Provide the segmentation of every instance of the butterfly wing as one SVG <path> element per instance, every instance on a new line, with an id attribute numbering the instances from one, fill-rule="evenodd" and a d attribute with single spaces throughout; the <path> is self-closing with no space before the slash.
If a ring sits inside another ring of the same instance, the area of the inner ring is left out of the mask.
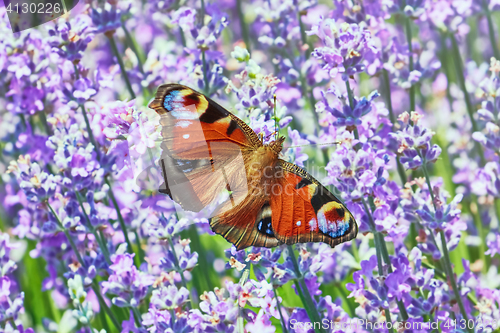
<path id="1" fill-rule="evenodd" d="M 148 105 L 160 115 L 161 132 L 163 137 L 162 148 L 162 156 L 160 163 L 165 181 L 160 187 L 160 192 L 168 195 L 181 205 L 184 209 L 197 212 L 214 202 L 223 189 L 227 188 L 237 194 L 240 201 L 246 196 L 245 156 L 262 144 L 253 130 L 241 120 L 207 97 L 185 86 L 177 84 L 164 84 L 158 88 L 155 99 Z"/>
<path id="2" fill-rule="evenodd" d="M 309 174 L 299 167 L 280 159 L 277 166 L 281 168 L 282 175 L 276 178 L 280 191 L 274 191 L 271 195 L 270 206 L 272 210 L 272 229 L 277 239 L 282 243 L 289 244 L 312 242 L 324 242 L 333 247 L 341 243 L 354 239 L 358 231 L 358 227 L 352 215 L 346 207 L 330 192 Z"/>

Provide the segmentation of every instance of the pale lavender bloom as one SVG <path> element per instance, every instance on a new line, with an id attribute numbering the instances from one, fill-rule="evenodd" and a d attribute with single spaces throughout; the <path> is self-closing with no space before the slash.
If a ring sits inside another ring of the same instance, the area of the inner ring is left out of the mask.
<path id="1" fill-rule="evenodd" d="M 487 241 L 487 246 L 488 250 L 484 253 L 487 255 L 489 255 L 492 257 L 496 255 L 494 254 L 500 254 L 500 234 L 496 233 L 498 234 L 495 234 L 493 239 Z"/>
<path id="2" fill-rule="evenodd" d="M 476 1 L 461 1 L 439 0 L 437 1 L 430 1 L 426 7 L 426 13 L 419 19 L 428 20 L 438 29 L 442 31 L 447 31 L 456 32 L 460 35 L 468 34 L 469 28 L 466 21 L 467 17 L 472 16 L 479 6 Z"/>
<path id="3" fill-rule="evenodd" d="M 69 22 L 64 19 L 59 19 L 57 23 L 54 27 L 49 27 L 47 28 L 49 35 L 47 42 L 52 48 L 52 52 L 57 54 L 62 58 L 64 58 L 74 63 L 78 63 L 82 58 L 86 49 L 88 44 L 92 41 L 94 36 L 87 31 L 91 21 L 87 15 L 79 15 Z"/>
<path id="4" fill-rule="evenodd" d="M 177 270 L 177 266 L 184 270 L 191 270 L 197 264 L 198 260 L 198 253 L 194 252 L 192 254 L 189 244 L 190 241 L 176 239 L 173 241 L 174 249 L 169 248 L 167 252 L 164 257 L 160 259 L 160 268 L 168 272 L 172 271 Z M 180 271 L 179 274 L 183 274 Z"/>
<path id="5" fill-rule="evenodd" d="M 254 109 L 254 113 L 258 114 L 263 113 L 269 116 L 273 106 L 273 96 L 276 90 L 276 85 L 281 81 L 271 74 L 265 75 L 261 74 L 261 67 L 254 61 L 250 59 L 245 68 L 241 73 L 235 76 L 240 82 L 240 88 L 231 82 L 229 82 L 226 92 L 235 92 L 239 101 L 236 107 L 240 112 L 249 109 Z"/>
<path id="6" fill-rule="evenodd" d="M 173 285 L 163 286 L 158 289 L 153 291 L 150 304 L 154 308 L 159 311 L 164 310 L 170 310 L 175 309 L 184 305 L 189 301 L 189 292 L 186 288 L 182 287 L 179 289 Z"/>
<path id="7" fill-rule="evenodd" d="M 445 204 L 446 200 L 437 205 L 437 211 L 433 212 L 428 204 L 424 204 L 423 209 L 416 210 L 417 214 L 421 217 L 424 223 L 423 224 L 428 226 L 433 229 L 439 228 L 442 229 L 447 223 L 451 223 L 456 220 L 460 218 L 461 210 L 456 207 L 461 201 L 463 197 L 463 194 L 458 194 L 449 204 Z M 438 200 L 442 200 L 439 197 Z"/>
<path id="8" fill-rule="evenodd" d="M 93 33 L 102 33 L 113 32 L 121 26 L 121 18 L 124 13 L 119 9 L 113 6 L 106 2 L 104 8 L 92 8 L 90 15 L 92 22 L 94 26 Z"/>
<path id="9" fill-rule="evenodd" d="M 205 6 L 206 14 L 211 17 L 210 21 L 205 25 L 200 28 L 191 29 L 191 33 L 194 39 L 195 37 L 197 48 L 206 48 L 216 43 L 221 34 L 224 29 L 228 26 L 229 22 L 227 14 L 220 11 L 216 3 L 212 3 Z"/>
<path id="10" fill-rule="evenodd" d="M 178 220 L 175 214 L 171 214 L 167 219 L 163 214 L 159 218 L 152 220 L 146 224 L 146 228 L 149 235 L 159 240 L 164 240 L 178 235 L 189 226 L 190 222 L 189 219 L 185 218 Z"/>
<path id="11" fill-rule="evenodd" d="M 388 46 L 384 50 L 385 59 L 383 67 L 393 76 L 393 82 L 404 89 L 408 89 L 412 86 L 422 81 L 427 78 L 431 78 L 436 71 L 440 69 L 441 65 L 440 61 L 436 59 L 435 50 L 422 50 L 420 44 L 413 43 L 413 53 L 411 56 L 414 60 L 414 66 L 413 71 L 409 72 L 409 58 L 408 45 L 403 45 L 399 42 L 397 37 L 393 37 L 390 41 Z"/>
<path id="12" fill-rule="evenodd" d="M 391 145 L 390 149 L 401 156 L 401 163 L 408 169 L 416 169 L 425 164 L 435 162 L 441 153 L 441 149 L 437 144 L 431 145 L 430 141 L 433 135 L 431 130 L 420 125 L 418 122 L 421 116 L 414 112 L 412 114 L 413 126 L 409 122 L 410 117 L 406 111 L 399 117 L 402 122 L 403 129 L 388 135 L 391 141 Z"/>
<path id="13" fill-rule="evenodd" d="M 309 157 L 308 155 L 302 152 L 303 148 L 299 147 L 295 147 L 297 148 L 288 149 L 285 156 L 289 157 L 289 161 L 294 163 L 301 167 L 304 167 L 304 163 Z M 288 126 L 288 137 L 292 140 L 291 146 L 298 146 L 311 144 L 308 140 L 302 137 L 299 131 L 293 130 Z"/>
<path id="14" fill-rule="evenodd" d="M 16 320 L 20 312 L 23 308 L 24 296 L 23 292 L 16 296 L 11 295 L 10 289 L 12 281 L 9 277 L 4 276 L 0 278 L 0 323 L 3 323 L 9 320 Z"/>
<path id="15" fill-rule="evenodd" d="M 16 329 L 21 332 L 32 333 L 34 332 L 31 328 L 24 330 L 23 326 L 18 320 L 18 315 L 24 312 L 23 302 L 24 300 L 24 292 L 17 293 L 15 286 L 17 284 L 12 278 L 11 274 L 17 267 L 14 261 L 10 260 L 9 256 L 11 250 L 17 247 L 16 245 L 10 243 L 10 238 L 8 234 L 4 233 L 0 233 L 0 263 L 1 267 L 0 288 L 0 330 L 4 332 L 14 332 Z M 11 324 L 18 326 L 12 328 Z"/>
<path id="16" fill-rule="evenodd" d="M 138 306 L 141 301 L 146 297 L 148 291 L 148 287 L 154 283 L 154 277 L 146 273 L 139 270 L 135 267 L 133 258 L 135 254 L 123 253 L 118 253 L 122 251 L 117 251 L 117 253 L 111 257 L 112 265 L 109 267 L 112 273 L 107 281 L 102 282 L 103 293 L 114 295 L 112 299 L 112 303 L 120 307 Z"/>
<path id="17" fill-rule="evenodd" d="M 17 162 L 12 161 L 9 167 L 9 171 L 15 174 L 18 181 L 28 200 L 32 202 L 39 203 L 47 200 L 55 194 L 57 183 L 61 180 L 61 176 L 54 176 L 43 171 L 39 164 L 35 162 L 32 163 L 29 155 L 21 156 Z"/>
<path id="18" fill-rule="evenodd" d="M 359 3 L 339 0 L 334 0 L 335 8 L 333 11 L 333 16 L 335 19 L 344 20 L 349 23 L 353 23 L 370 22 L 370 24 L 378 24 L 379 20 L 383 20 L 391 16 L 388 12 L 388 7 L 386 2 L 379 0 L 370 0 Z M 395 4 L 390 2 L 387 4 Z"/>
<path id="19" fill-rule="evenodd" d="M 387 175 L 385 169 L 388 168 L 389 157 L 386 152 L 382 150 L 378 151 L 374 150 L 368 142 L 363 148 L 356 151 L 342 144 L 331 156 L 330 161 L 326 168 L 328 175 L 325 183 L 335 185 L 343 194 L 345 199 L 349 201 L 364 197 L 364 195 L 371 195 L 374 190 L 386 183 Z"/>
<path id="20" fill-rule="evenodd" d="M 94 150 L 94 146 L 83 138 L 82 133 L 79 128 L 78 124 L 64 124 L 60 123 L 54 130 L 54 135 L 48 138 L 46 143 L 49 148 L 53 149 L 55 153 L 54 160 L 55 164 L 63 173 L 64 177 L 62 181 L 67 187 L 70 183 L 79 190 L 85 187 L 90 187 L 95 184 L 102 184 L 102 179 L 104 170 L 100 169 L 100 165 L 96 158 L 96 154 Z"/>
<path id="21" fill-rule="evenodd" d="M 17 267 L 16 263 L 10 259 L 10 253 L 12 249 L 17 249 L 19 245 L 10 243 L 10 239 L 9 235 L 4 233 L 0 233 L 0 270 L 1 276 L 5 276 L 13 272 Z"/>
<path id="22" fill-rule="evenodd" d="M 397 0 L 389 4 L 387 9 L 391 13 L 403 13 L 407 16 L 415 19 L 421 16 L 425 12 L 426 4 L 426 0 L 411 0 L 407 1 L 403 0 Z"/>
<path id="23" fill-rule="evenodd" d="M 345 100 L 345 104 L 341 109 L 330 105 L 327 98 L 329 93 L 344 101 L 345 99 L 338 91 L 336 87 L 333 85 L 325 92 L 321 92 L 323 100 L 315 105 L 321 111 L 325 110 L 331 113 L 337 120 L 332 124 L 335 126 L 344 126 L 351 131 L 362 123 L 361 118 L 368 114 L 372 109 L 372 101 L 380 95 L 377 91 L 373 91 L 368 97 L 363 97 L 360 99 L 353 99 L 353 109 L 349 106 Z"/>
<path id="24" fill-rule="evenodd" d="M 322 60 L 324 64 L 323 69 L 328 72 L 333 79 L 340 73 L 345 82 L 350 76 L 365 71 L 367 66 L 378 58 L 379 52 L 374 43 L 370 32 L 364 25 L 341 23 L 337 22 L 333 19 L 326 19 L 320 19 L 319 25 L 314 25 L 311 30 L 307 32 L 310 35 L 317 35 L 322 41 L 324 46 L 315 49 L 312 54 L 315 57 Z"/>
<path id="25" fill-rule="evenodd" d="M 97 90 L 95 89 L 93 84 L 91 80 L 87 78 L 82 78 L 77 80 L 76 80 L 74 84 L 73 96 L 77 103 L 82 104 L 84 103 L 97 93 Z"/>

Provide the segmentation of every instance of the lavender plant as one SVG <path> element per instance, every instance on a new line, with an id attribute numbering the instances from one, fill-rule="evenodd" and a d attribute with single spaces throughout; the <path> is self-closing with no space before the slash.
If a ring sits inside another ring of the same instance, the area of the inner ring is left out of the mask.
<path id="1" fill-rule="evenodd" d="M 70 14 L 39 27 L 12 35 L 5 7 L 0 10 L 0 332 L 337 332 L 492 332 L 500 328 L 499 266 L 500 242 L 500 104 L 499 1 L 404 0 L 392 1 L 167 1 L 83 1 Z M 239 250 L 211 231 L 206 216 L 182 211 L 158 189 L 159 180 L 151 173 L 158 162 L 161 138 L 157 115 L 146 107 L 158 85 L 169 82 L 184 83 L 219 101 L 269 141 L 278 129 L 288 140 L 282 157 L 307 169 L 342 200 L 358 221 L 360 232 L 356 240 L 332 248 L 322 243 Z"/>

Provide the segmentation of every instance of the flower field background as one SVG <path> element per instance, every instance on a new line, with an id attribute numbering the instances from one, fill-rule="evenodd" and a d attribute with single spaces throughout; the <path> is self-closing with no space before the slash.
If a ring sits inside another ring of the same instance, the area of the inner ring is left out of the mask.
<path id="1" fill-rule="evenodd" d="M 500 2 L 494 0 L 236 1 L 115 1 L 83 1 L 67 16 L 36 28 L 13 35 L 5 8 L 0 8 L 0 332 L 272 332 L 493 332 L 500 324 L 500 187 L 499 48 Z M 205 215 L 179 211 L 171 200 L 160 193 L 157 166 L 162 138 L 157 114 L 146 106 L 162 83 L 183 83 L 211 97 L 272 141 L 277 123 L 286 141 L 283 157 L 307 170 L 346 203 L 361 228 L 356 240 L 332 248 L 322 243 L 239 250 L 211 231 Z M 380 325 L 330 326 L 310 323 L 347 323 L 355 319 Z M 438 322 L 438 328 L 423 325 Z"/>

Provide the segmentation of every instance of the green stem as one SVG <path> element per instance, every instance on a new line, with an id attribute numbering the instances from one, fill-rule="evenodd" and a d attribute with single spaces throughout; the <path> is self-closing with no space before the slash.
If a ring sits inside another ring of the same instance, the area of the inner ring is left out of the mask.
<path id="1" fill-rule="evenodd" d="M 496 40 L 496 38 L 490 11 L 488 5 L 488 1 L 484 0 L 483 1 L 483 5 L 484 11 L 486 15 L 488 26 L 489 36 L 491 45 L 494 52 L 494 55 L 497 60 L 500 60 L 500 54 Z"/>
<path id="2" fill-rule="evenodd" d="M 73 64 L 75 77 L 77 81 L 80 78 L 79 71 L 77 66 L 74 62 Z"/>
<path id="3" fill-rule="evenodd" d="M 349 107 L 352 109 L 354 109 L 354 100 L 353 93 L 350 86 L 349 79 L 348 77 L 346 81 L 345 80 L 346 88 L 348 96 Z"/>
<path id="4" fill-rule="evenodd" d="M 104 311 L 99 311 L 100 321 L 104 330 L 107 332 L 111 332 L 111 330 L 108 324 L 106 315 Z"/>
<path id="5" fill-rule="evenodd" d="M 393 111 L 392 101 L 391 92 L 390 81 L 388 71 L 385 69 L 383 69 L 383 79 L 385 91 L 386 102 L 389 113 L 389 117 L 393 125 L 396 124 L 396 118 Z"/>
<path id="6" fill-rule="evenodd" d="M 137 307 L 131 307 L 133 312 L 136 324 L 140 327 L 143 327 L 141 319 L 141 315 Z"/>
<path id="7" fill-rule="evenodd" d="M 361 259 L 360 261 L 359 253 L 356 241 L 354 239 L 351 243 L 351 249 L 353 256 L 357 263 L 360 263 Z"/>
<path id="8" fill-rule="evenodd" d="M 116 57 L 118 62 L 124 79 L 128 90 L 131 96 L 131 100 L 136 98 L 136 96 L 133 90 L 127 73 L 123 61 L 122 57 L 118 50 L 113 34 L 108 34 L 105 36 L 107 36 L 111 46 L 113 52 Z"/>
<path id="9" fill-rule="evenodd" d="M 466 321 L 468 317 L 463 304 L 459 290 L 454 277 L 454 273 L 452 267 L 446 241 L 445 235 L 443 229 L 440 232 L 441 239 L 441 243 L 443 250 L 443 260 L 446 273 L 449 278 L 450 283 L 452 287 L 455 297 L 459 305 L 460 310 L 463 317 Z M 429 190 L 435 213 L 437 210 L 434 194 L 432 188 L 428 171 L 424 160 L 422 167 Z M 469 332 L 472 333 L 472 330 L 468 329 Z"/>
<path id="10" fill-rule="evenodd" d="M 108 185 L 109 189 L 109 195 L 112 201 L 114 207 L 117 213 L 119 223 L 123 233 L 128 249 L 126 250 L 130 253 L 134 253 L 132 245 L 128 236 L 128 231 L 126 227 L 125 222 L 122 215 L 116 199 L 114 193 L 113 193 L 111 184 L 107 178 L 105 178 L 105 183 Z M 135 256 L 136 262 L 137 267 L 140 267 L 140 264 L 138 256 Z"/>
<path id="11" fill-rule="evenodd" d="M 278 298 L 277 292 L 273 282 L 273 279 L 271 275 L 271 283 L 276 301 L 277 306 L 279 315 L 280 317 L 280 321 L 282 328 L 282 332 L 284 333 L 288 333 L 288 332 L 285 321 L 282 315 L 281 306 L 281 304 Z"/>
<path id="12" fill-rule="evenodd" d="M 308 59 L 309 59 L 311 52 L 311 46 L 307 41 L 307 36 L 305 31 L 305 27 L 302 21 L 302 13 L 299 11 L 297 14 L 298 17 L 297 17 L 299 24 L 300 29 L 301 39 L 303 45 L 307 45 L 309 46 L 308 50 L 306 50 L 305 54 L 305 58 Z"/>
<path id="13" fill-rule="evenodd" d="M 298 68 L 300 81 L 301 81 L 301 85 L 302 95 L 308 97 L 308 101 L 311 113 L 313 116 L 315 123 L 314 130 L 314 134 L 317 135 L 317 128 L 319 125 L 319 120 L 318 115 L 315 109 L 316 102 L 313 93 L 311 89 L 308 93 L 308 91 L 306 82 L 305 78 L 300 69 L 301 68 Z"/>
<path id="14" fill-rule="evenodd" d="M 463 92 L 468 114 L 472 125 L 472 132 L 477 132 L 478 130 L 477 124 L 474 118 L 474 109 L 471 101 L 470 96 L 467 90 L 465 80 L 463 69 L 463 65 L 459 49 L 458 44 L 454 35 L 450 34 L 450 38 L 452 43 L 452 53 L 456 71 L 456 73 L 462 92 Z M 483 166 L 486 162 L 482 148 L 476 141 L 475 143 L 475 147 L 479 154 Z"/>
<path id="15" fill-rule="evenodd" d="M 84 267 L 84 262 L 80 254 L 67 229 L 63 226 L 61 221 L 59 217 L 55 211 L 52 207 L 48 201 L 46 203 L 49 209 L 55 217 L 58 224 L 63 230 L 69 242 L 72 249 L 76 256 L 79 263 Z M 115 326 L 120 332 L 122 328 L 118 321 L 103 299 L 100 293 L 100 288 L 95 280 L 92 285 L 92 289 L 98 298 L 100 305 L 105 310 Z"/>
<path id="16" fill-rule="evenodd" d="M 242 35 L 247 50 L 251 55 L 251 49 L 249 33 L 247 24 L 245 23 L 243 11 L 242 6 L 242 0 L 236 0 L 236 7 L 237 9 L 240 26 L 241 31 Z"/>
<path id="17" fill-rule="evenodd" d="M 64 232 L 72 249 L 76 256 L 79 263 L 83 266 L 84 266 L 84 262 L 80 254 L 76 245 L 73 240 L 68 231 L 63 225 L 59 217 L 53 208 L 48 201 L 46 203 L 49 209 L 55 217 L 57 222 L 59 226 Z"/>
<path id="18" fill-rule="evenodd" d="M 111 320 L 113 324 L 120 333 L 122 331 L 122 327 L 112 311 L 107 305 L 101 294 L 99 285 L 95 280 L 92 284 L 92 288 L 98 299 L 100 306 L 106 313 Z"/>
<path id="19" fill-rule="evenodd" d="M 458 287 L 455 280 L 454 273 L 452 268 L 448 250 L 445 235 L 443 230 L 441 230 L 440 233 L 441 238 L 441 242 L 444 254 L 442 260 L 443 258 L 445 268 L 456 299 L 458 303 L 463 319 L 467 322 L 468 318 Z M 468 333 L 473 333 L 472 329 L 468 328 Z"/>
<path id="20" fill-rule="evenodd" d="M 297 277 L 295 280 L 295 285 L 300 298 L 304 306 L 309 318 L 313 324 L 314 331 L 323 333 L 324 331 L 321 325 L 321 318 L 317 310 L 317 308 L 311 295 L 304 282 L 304 278 L 301 272 L 292 246 L 288 244 L 287 248 L 294 267 L 294 270 Z M 320 323 L 320 328 L 316 328 L 315 323 Z"/>
<path id="21" fill-rule="evenodd" d="M 237 332 L 239 333 L 243 333 L 245 332 L 244 327 L 244 320 L 242 310 L 238 303 L 238 311 L 237 326 L 238 328 Z M 240 286 L 244 286 L 248 279 L 250 272 L 250 263 L 247 263 L 242 273 L 242 275 L 239 282 Z"/>
<path id="22" fill-rule="evenodd" d="M 413 51 L 412 42 L 412 36 L 411 21 L 409 17 L 405 17 L 405 29 L 408 46 L 409 56 L 409 68 L 410 74 L 414 69 Z M 415 84 L 412 84 L 410 88 L 410 111 L 415 111 L 416 106 L 415 95 L 416 95 Z"/>
<path id="23" fill-rule="evenodd" d="M 144 71 L 142 63 L 144 60 L 142 56 L 142 53 L 139 52 L 136 44 L 130 33 L 127 28 L 125 22 L 122 22 L 121 26 L 125 33 L 126 38 L 128 46 L 129 46 L 136 56 L 138 61 L 138 68 L 141 73 L 144 74 Z"/>
<path id="24" fill-rule="evenodd" d="M 347 303 L 347 305 L 349 312 L 350 317 L 353 318 L 355 315 L 355 308 L 353 303 L 349 300 L 345 291 L 343 287 L 340 283 L 335 283 L 335 287 L 336 287 L 345 303 Z"/>
<path id="25" fill-rule="evenodd" d="M 73 187 L 73 189 L 75 193 L 81 209 L 87 222 L 88 226 L 88 227 L 91 231 L 99 245 L 107 263 L 111 265 L 111 262 L 107 248 L 102 242 L 95 229 L 92 225 L 89 217 L 83 205 L 83 202 L 81 198 L 81 196 Z"/>
<path id="26" fill-rule="evenodd" d="M 393 111 L 392 103 L 391 90 L 389 75 L 387 70 L 383 69 L 383 80 L 385 88 L 386 102 L 389 113 L 389 117 L 393 125 L 393 129 L 397 121 Z M 396 157 L 397 169 L 401 181 L 403 187 L 407 181 L 406 173 L 402 164 L 399 156 Z"/>
<path id="27" fill-rule="evenodd" d="M 388 252 L 383 236 L 380 232 L 376 231 L 375 223 L 370 209 L 367 204 L 365 199 L 363 197 L 362 201 L 365 211 L 368 216 L 369 223 L 372 230 L 373 230 L 376 249 L 377 254 L 382 257 L 386 264 L 388 269 L 389 274 L 393 272 Z M 403 320 L 408 320 L 409 316 L 403 303 L 400 300 L 396 300 L 397 304 Z M 379 264 L 379 275 L 383 277 L 383 269 L 381 268 L 381 264 Z M 386 310 L 386 317 L 390 322 L 390 312 Z M 389 317 L 387 317 L 387 312 L 389 312 Z"/>
<path id="28" fill-rule="evenodd" d="M 399 175 L 403 188 L 407 181 L 407 178 L 405 170 L 400 160 L 400 156 L 397 156 L 396 159 L 397 167 L 397 171 Z"/>
<path id="29" fill-rule="evenodd" d="M 133 230 L 134 236 L 135 236 L 136 244 L 138 248 L 138 252 L 139 260 L 141 263 L 144 262 L 145 254 L 144 250 L 142 248 L 141 242 L 138 231 L 137 230 Z"/>
<path id="30" fill-rule="evenodd" d="M 354 108 L 354 99 L 353 92 L 351 89 L 349 81 L 349 78 L 347 78 L 346 82 L 345 80 L 346 88 L 348 96 L 349 107 L 350 107 L 352 111 Z M 359 140 L 359 134 L 357 128 L 354 128 L 354 135 L 356 140 Z M 360 143 L 358 142 L 354 148 L 356 150 L 358 150 L 360 147 Z"/>
<path id="31" fill-rule="evenodd" d="M 100 152 L 98 148 L 97 144 L 94 137 L 87 114 L 86 110 L 83 104 L 80 104 L 80 105 L 86 126 L 90 141 L 93 145 L 97 155 L 97 159 L 100 160 Z"/>
<path id="32" fill-rule="evenodd" d="M 177 254 L 175 248 L 175 246 L 171 238 L 169 237 L 168 239 L 169 245 L 172 251 L 174 258 L 174 264 L 178 273 L 180 274 L 183 287 L 187 289 L 187 283 L 183 274 L 183 270 L 180 267 Z"/>
<path id="33" fill-rule="evenodd" d="M 200 17 L 200 22 L 203 26 L 204 25 L 205 11 L 205 4 L 204 0 L 201 0 Z"/>
<path id="34" fill-rule="evenodd" d="M 488 232 L 483 224 L 479 210 L 479 206 L 477 196 L 471 193 L 471 203 L 470 211 L 477 228 L 478 234 L 481 239 L 479 246 L 479 257 L 483 263 L 482 268 L 482 272 L 486 277 L 488 269 L 490 266 L 489 257 L 485 255 L 486 250 L 485 245 L 486 240 Z M 477 208 L 473 209 L 472 204 Z"/>
<path id="35" fill-rule="evenodd" d="M 500 227 L 500 200 L 499 198 L 495 198 L 494 203 L 494 209 L 498 224 Z"/>
<path id="36" fill-rule="evenodd" d="M 423 162 L 422 167 L 426 181 L 431 198 L 432 202 L 435 212 L 437 212 L 437 208 L 434 195 L 432 186 L 430 181 L 430 177 L 425 163 L 427 162 L 424 160 L 423 159 L 424 163 Z"/>
<path id="37" fill-rule="evenodd" d="M 446 39 L 445 37 L 442 33 L 440 37 L 441 43 L 441 50 L 439 53 L 441 63 L 441 67 L 444 71 L 447 81 L 446 94 L 450 110 L 452 110 L 453 106 L 453 98 L 451 94 L 451 77 L 450 73 L 449 64 L 447 60 L 448 53 L 448 49 L 446 45 Z"/>
<path id="38" fill-rule="evenodd" d="M 202 58 L 203 74 L 204 83 L 205 87 L 204 86 L 204 91 L 207 96 L 211 95 L 210 94 L 209 86 L 208 75 L 207 71 L 208 71 L 205 53 L 205 50 L 203 49 L 201 50 L 202 54 Z"/>
<path id="39" fill-rule="evenodd" d="M 47 121 L 47 119 L 46 115 L 45 110 L 43 110 L 38 113 L 40 117 L 40 119 L 45 129 L 47 135 L 49 135 L 49 136 L 53 134 L 51 129 Z"/>

